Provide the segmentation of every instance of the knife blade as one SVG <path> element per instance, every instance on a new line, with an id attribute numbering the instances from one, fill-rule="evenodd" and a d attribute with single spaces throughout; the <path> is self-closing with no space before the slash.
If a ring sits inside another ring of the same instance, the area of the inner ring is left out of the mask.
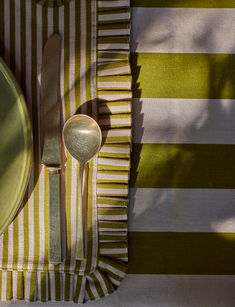
<path id="1" fill-rule="evenodd" d="M 49 259 L 50 263 L 57 264 L 61 263 L 61 228 L 60 205 L 60 179 L 61 157 L 61 109 L 60 86 L 60 71 L 61 49 L 61 36 L 57 33 L 53 33 L 48 39 L 45 45 L 43 52 L 41 74 L 40 108 L 42 141 L 42 158 L 41 163 L 45 165 L 49 172 Z"/>

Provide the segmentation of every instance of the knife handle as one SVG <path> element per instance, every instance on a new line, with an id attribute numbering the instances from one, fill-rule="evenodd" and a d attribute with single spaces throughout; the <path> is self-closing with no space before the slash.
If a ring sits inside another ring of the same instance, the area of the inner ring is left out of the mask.
<path id="1" fill-rule="evenodd" d="M 56 168 L 49 168 L 49 245 L 50 243 L 49 250 L 49 257 L 50 263 L 55 264 L 55 265 L 61 263 L 61 229 L 60 206 L 60 174 L 58 169 Z"/>

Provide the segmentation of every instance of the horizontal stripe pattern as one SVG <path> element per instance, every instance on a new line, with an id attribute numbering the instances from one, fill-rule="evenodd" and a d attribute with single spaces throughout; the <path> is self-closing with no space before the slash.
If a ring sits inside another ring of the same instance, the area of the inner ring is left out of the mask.
<path id="1" fill-rule="evenodd" d="M 235 54 L 235 43 L 231 38 L 231 34 L 234 30 L 234 19 L 235 9 L 229 9 L 215 8 L 207 10 L 198 8 L 194 9 L 176 8 L 132 8 L 132 42 L 131 51 L 142 53 L 146 52 L 157 53 L 210 53 Z M 210 32 L 207 31 L 209 21 L 214 26 L 210 28 Z M 197 26 L 197 31 L 194 30 Z M 155 44 L 157 40 L 159 43 Z"/>
<path id="2" fill-rule="evenodd" d="M 131 187 L 142 188 L 194 188 L 229 189 L 235 188 L 234 179 L 234 167 L 235 145 L 211 144 L 146 144 L 133 144 L 133 155 L 131 173 Z"/>
<path id="3" fill-rule="evenodd" d="M 235 93 L 233 87 L 233 79 L 235 67 L 235 54 L 212 54 L 168 53 L 132 53 L 131 59 L 132 63 L 133 79 L 133 94 L 135 98 L 184 98 L 189 99 L 193 98 L 198 99 L 235 99 Z"/>
<path id="4" fill-rule="evenodd" d="M 190 232 L 227 232 L 235 233 L 235 220 L 232 214 L 235 195 L 235 190 L 223 189 L 183 189 L 135 188 L 131 188 L 129 196 L 130 197 L 129 212 L 129 230 L 133 232 Z"/>
<path id="5" fill-rule="evenodd" d="M 190 233 L 152 232 L 129 232 L 129 255 L 130 259 L 129 266 L 129 273 L 140 274 L 203 274 L 230 275 L 235 274 L 235 266 L 233 261 L 235 254 L 235 233 L 198 233 L 196 232 Z M 157 249 L 152 247 L 157 245 Z M 135 256 L 137 253 L 138 257 Z"/>
<path id="6" fill-rule="evenodd" d="M 234 108 L 235 100 L 225 99 L 191 99 L 145 98 L 139 99 L 135 98 L 133 101 L 133 143 L 182 143 L 205 144 L 235 144 L 235 134 L 234 136 L 235 126 L 234 120 L 235 112 Z"/>
<path id="7" fill-rule="evenodd" d="M 190 8 L 235 8 L 235 5 L 233 0 L 203 0 L 153 0 L 155 1 L 149 0 L 131 0 L 131 6 L 134 7 L 169 7 Z"/>

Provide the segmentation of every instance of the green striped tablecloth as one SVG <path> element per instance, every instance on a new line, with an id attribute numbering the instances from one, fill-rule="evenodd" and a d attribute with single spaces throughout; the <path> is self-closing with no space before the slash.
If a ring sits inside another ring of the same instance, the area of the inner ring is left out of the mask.
<path id="1" fill-rule="evenodd" d="M 23 91 L 32 120 L 34 144 L 34 158 L 31 176 L 26 194 L 17 216 L 0 238 L 0 300 L 59 301 L 72 301 L 82 303 L 102 297 L 114 291 L 118 287 L 124 276 L 127 269 L 127 224 L 128 178 L 130 166 L 131 116 L 131 82 L 129 62 L 129 26 L 130 14 L 128 1 L 98 1 L 94 0 L 48 1 L 24 0 L 1 0 L 0 5 L 0 53 L 15 75 Z M 41 149 L 40 144 L 40 123 L 39 119 L 40 99 L 40 76 L 43 47 L 47 39 L 53 32 L 59 32 L 62 37 L 61 80 L 61 90 L 63 122 L 77 112 L 87 113 L 97 119 L 102 129 L 103 143 L 99 154 L 89 165 L 87 208 L 87 259 L 81 262 L 75 260 L 77 189 L 78 168 L 75 160 L 63 149 L 63 167 L 61 173 L 61 189 L 63 225 L 63 263 L 55 266 L 48 262 L 49 244 L 49 196 L 47 171 L 40 164 Z"/>

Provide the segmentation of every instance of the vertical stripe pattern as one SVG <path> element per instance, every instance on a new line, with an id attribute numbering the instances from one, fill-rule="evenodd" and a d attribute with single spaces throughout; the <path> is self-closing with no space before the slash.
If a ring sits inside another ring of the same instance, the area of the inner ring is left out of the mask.
<path id="1" fill-rule="evenodd" d="M 129 24 L 130 20 L 129 1 L 101 1 L 93 0 L 49 1 L 5 0 L 0 2 L 0 53 L 15 75 L 23 91 L 32 121 L 34 140 L 34 159 L 27 192 L 17 216 L 0 238 L 0 300 L 53 301 L 72 301 L 80 303 L 100 298 L 114 291 L 120 283 L 126 272 L 128 259 L 127 246 L 127 225 L 128 183 L 130 164 L 131 120 L 131 76 L 129 62 Z M 87 194 L 87 212 L 86 235 L 87 257 L 84 261 L 75 261 L 77 201 L 78 162 L 63 150 L 63 163 L 67 166 L 61 170 L 61 203 L 65 237 L 63 241 L 63 262 L 59 265 L 49 264 L 49 203 L 48 172 L 40 163 L 41 152 L 40 101 L 41 68 L 44 44 L 51 34 L 58 31 L 62 38 L 60 87 L 62 106 L 62 124 L 75 113 L 85 113 L 96 119 L 102 130 L 103 144 L 100 152 L 88 166 L 85 177 L 88 185 Z"/>

